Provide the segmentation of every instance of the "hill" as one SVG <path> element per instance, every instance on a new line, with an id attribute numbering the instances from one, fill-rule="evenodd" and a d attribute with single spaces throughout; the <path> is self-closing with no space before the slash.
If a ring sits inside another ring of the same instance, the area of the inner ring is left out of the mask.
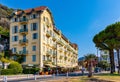
<path id="1" fill-rule="evenodd" d="M 5 29 L 9 29 L 9 25 L 10 23 L 8 18 L 7 17 L 11 15 L 14 10 L 15 9 L 9 8 L 8 7 L 1 4 L 0 5 L 0 26 Z"/>

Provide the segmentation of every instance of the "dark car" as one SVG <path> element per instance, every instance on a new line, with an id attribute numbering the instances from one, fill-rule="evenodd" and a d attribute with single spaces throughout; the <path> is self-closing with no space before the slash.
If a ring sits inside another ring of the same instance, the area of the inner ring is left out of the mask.
<path id="1" fill-rule="evenodd" d="M 101 68 L 100 67 L 96 67 L 94 70 L 95 73 L 101 72 Z"/>

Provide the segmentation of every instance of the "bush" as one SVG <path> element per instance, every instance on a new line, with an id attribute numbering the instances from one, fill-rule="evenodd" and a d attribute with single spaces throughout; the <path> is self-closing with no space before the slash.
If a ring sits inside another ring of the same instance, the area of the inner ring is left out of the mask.
<path id="1" fill-rule="evenodd" d="M 15 70 L 11 69 L 2 69 L 1 71 L 1 75 L 9 75 L 13 74 L 13 71 Z"/>
<path id="2" fill-rule="evenodd" d="M 20 64 L 17 62 L 11 62 L 9 66 L 8 67 L 9 69 L 13 69 L 14 70 L 13 74 L 17 74 L 22 73 L 22 69 L 23 71 L 21 64 Z"/>
<path id="3" fill-rule="evenodd" d="M 24 68 L 23 71 L 24 74 L 34 74 L 40 70 L 39 68 Z"/>

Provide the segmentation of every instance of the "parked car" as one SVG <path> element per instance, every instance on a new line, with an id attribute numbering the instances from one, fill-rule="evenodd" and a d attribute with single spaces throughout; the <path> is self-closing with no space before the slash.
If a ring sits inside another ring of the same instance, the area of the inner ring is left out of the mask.
<path id="1" fill-rule="evenodd" d="M 101 68 L 100 67 L 96 67 L 94 70 L 95 73 L 101 72 Z"/>

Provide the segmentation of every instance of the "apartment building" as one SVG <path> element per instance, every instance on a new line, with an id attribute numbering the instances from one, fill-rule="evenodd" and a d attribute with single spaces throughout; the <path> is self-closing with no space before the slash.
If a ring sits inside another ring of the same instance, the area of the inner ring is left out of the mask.
<path id="1" fill-rule="evenodd" d="M 45 6 L 40 6 L 42 7 L 33 8 L 22 11 L 17 11 L 12 14 L 10 18 L 11 23 L 10 24 L 10 49 L 11 49 L 13 54 L 15 54 L 17 53 L 24 56 L 24 60 L 22 64 L 23 66 L 27 66 L 29 65 L 38 67 L 42 68 L 47 65 L 47 66 L 54 67 L 58 66 L 59 67 L 73 67 L 77 66 L 78 62 L 78 48 L 77 44 L 71 42 L 63 35 L 61 31 L 56 28 L 54 22 L 52 14 L 50 10 Z"/>

